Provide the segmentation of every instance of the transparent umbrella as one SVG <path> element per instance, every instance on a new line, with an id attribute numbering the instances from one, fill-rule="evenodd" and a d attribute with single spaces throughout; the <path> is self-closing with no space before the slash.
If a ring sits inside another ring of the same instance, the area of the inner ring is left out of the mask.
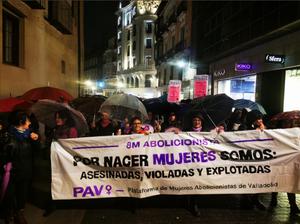
<path id="1" fill-rule="evenodd" d="M 31 111 L 36 117 L 38 121 L 46 125 L 51 128 L 54 128 L 56 124 L 55 122 L 55 118 L 54 116 L 56 112 L 61 110 L 68 109 L 71 115 L 75 122 L 75 126 L 78 132 L 79 136 L 84 136 L 89 130 L 86 120 L 82 113 L 72 108 L 67 104 L 65 103 L 61 103 L 51 100 L 40 100 L 34 104 L 30 109 Z"/>
<path id="2" fill-rule="evenodd" d="M 127 94 L 117 94 L 110 97 L 104 101 L 100 108 L 99 112 L 105 112 L 109 113 L 112 119 L 115 119 L 121 121 L 125 119 L 126 117 L 130 119 L 131 118 L 135 116 L 138 116 L 143 120 L 147 119 L 148 117 L 146 109 L 142 102 L 135 96 Z"/>

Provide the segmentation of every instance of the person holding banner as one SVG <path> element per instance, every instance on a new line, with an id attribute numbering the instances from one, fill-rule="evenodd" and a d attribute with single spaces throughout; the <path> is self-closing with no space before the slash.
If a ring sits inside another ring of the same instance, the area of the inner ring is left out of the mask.
<path id="1" fill-rule="evenodd" d="M 2 150 L 6 152 L 7 157 L 6 172 L 6 178 L 3 179 L 1 186 L 1 190 L 7 191 L 10 196 L 9 200 L 11 200 L 14 217 L 14 223 L 19 224 L 26 224 L 27 222 L 24 215 L 24 211 L 28 193 L 32 177 L 33 171 L 33 142 L 39 140 L 39 135 L 31 131 L 30 127 L 31 123 L 28 115 L 23 111 L 14 111 L 11 115 L 9 120 L 11 126 L 9 132 L 9 138 L 8 143 L 4 146 Z"/>
<path id="2" fill-rule="evenodd" d="M 300 210 L 297 205 L 296 200 L 296 194 L 294 193 L 287 193 L 289 203 L 290 207 L 290 214 L 293 215 L 300 214 Z M 293 124 L 295 123 L 291 120 L 282 120 L 278 122 L 277 128 L 289 128 L 298 127 L 298 126 Z M 277 200 L 278 192 L 272 192 L 271 200 L 270 205 L 271 208 L 273 208 L 277 206 Z"/>
<path id="3" fill-rule="evenodd" d="M 199 197 L 198 195 L 190 195 L 192 196 L 188 196 L 188 204 L 189 208 L 193 215 L 197 217 L 201 215 L 201 214 L 198 203 Z M 195 114 L 192 118 L 192 126 L 191 130 L 186 130 L 188 131 L 199 132 L 203 131 L 203 126 L 202 128 L 203 123 L 203 119 L 204 120 L 201 114 Z"/>
<path id="4" fill-rule="evenodd" d="M 70 113 L 67 109 L 62 110 L 58 111 L 54 114 L 54 117 L 56 125 L 54 129 L 55 130 L 50 131 L 48 137 L 47 141 L 51 143 L 53 139 L 54 140 L 61 139 L 73 138 L 77 138 L 78 136 L 78 132 L 76 128 L 75 127 L 75 122 Z M 49 197 L 45 210 L 43 214 L 45 217 L 49 215 L 56 209 L 53 201 L 52 200 L 51 195 L 49 195 Z"/>
<path id="5" fill-rule="evenodd" d="M 177 131 L 175 131 L 173 132 L 178 132 L 177 130 L 179 129 L 179 130 L 181 129 L 181 125 L 179 121 L 178 121 L 175 113 L 173 112 L 171 112 L 168 117 L 168 120 L 162 123 L 161 128 L 161 132 L 164 132 L 168 130 L 166 129 L 173 129 Z"/>
<path id="6" fill-rule="evenodd" d="M 97 122 L 93 121 L 91 125 L 90 132 L 90 136 L 106 136 L 113 135 L 116 133 L 116 129 L 110 119 L 110 115 L 106 112 L 102 112 L 101 115 L 101 119 Z"/>
<path id="7" fill-rule="evenodd" d="M 260 202 L 259 197 L 260 194 L 251 194 L 249 195 L 242 195 L 241 207 L 244 209 L 251 209 L 256 208 L 263 211 L 267 209 L 266 208 L 265 205 Z M 263 116 L 262 114 L 255 111 L 254 111 L 248 119 L 248 129 L 251 130 L 255 130 L 262 131 L 266 129 L 266 126 L 263 121 Z"/>
<path id="8" fill-rule="evenodd" d="M 142 128 L 142 120 L 138 117 L 133 117 L 131 121 L 131 134 L 150 134 Z"/>

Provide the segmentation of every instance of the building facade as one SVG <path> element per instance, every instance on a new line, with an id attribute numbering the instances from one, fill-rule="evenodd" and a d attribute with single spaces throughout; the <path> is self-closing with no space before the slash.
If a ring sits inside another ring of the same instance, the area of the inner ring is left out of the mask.
<path id="1" fill-rule="evenodd" d="M 117 73 L 117 61 L 116 42 L 116 38 L 114 37 L 108 41 L 108 47 L 106 51 L 104 52 L 103 57 L 103 68 L 104 80 L 103 95 L 108 96 L 108 97 L 112 95 L 116 92 L 116 86 L 118 85 L 116 71 Z"/>
<path id="2" fill-rule="evenodd" d="M 186 99 L 193 98 L 193 84 L 194 78 L 197 73 L 197 66 L 192 55 L 193 50 L 192 45 L 193 30 L 192 25 L 194 15 L 193 10 L 193 6 L 194 2 L 190 0 L 178 0 L 174 1 L 166 1 L 162 2 L 158 10 L 158 17 L 156 25 L 156 33 L 157 39 L 155 55 L 156 60 L 159 88 L 160 93 L 166 93 L 168 90 L 169 80 L 179 80 L 182 82 L 181 89 L 181 99 Z"/>
<path id="3" fill-rule="evenodd" d="M 295 97 L 295 94 L 300 87 L 300 47 L 299 43 L 300 33 L 300 5 L 299 1 L 277 1 L 273 2 L 263 1 L 240 2 L 232 1 L 227 1 L 220 4 L 215 2 L 203 2 L 199 5 L 198 16 L 195 20 L 195 23 L 199 28 L 197 32 L 198 38 L 198 42 L 197 53 L 199 60 L 209 66 L 209 72 L 213 77 L 213 94 L 221 93 L 225 93 L 235 99 L 242 98 L 249 99 L 261 103 L 265 108 L 269 115 L 275 114 L 282 111 L 300 109 L 300 106 Z"/>
<path id="4" fill-rule="evenodd" d="M 117 91 L 123 92 L 135 95 L 140 97 L 147 98 L 156 97 L 160 95 L 157 89 L 158 84 L 156 75 L 156 71 L 154 59 L 154 54 L 155 34 L 154 30 L 157 17 L 155 13 L 160 3 L 160 0 L 134 0 L 130 1 L 121 1 L 120 4 L 119 9 L 116 13 L 117 17 L 117 24 L 118 28 L 117 33 L 117 78 L 118 80 Z"/>
<path id="5" fill-rule="evenodd" d="M 40 0 L 25 1 L 17 0 L 6 0 L 0 2 L 0 24 L 1 28 L 0 37 L 0 48 L 2 52 L 0 55 L 0 97 L 18 96 L 32 88 L 46 86 L 50 86 L 64 89 L 75 97 L 78 96 L 83 69 L 83 1 L 64 0 L 60 1 Z"/>
<path id="6" fill-rule="evenodd" d="M 103 78 L 103 70 L 102 66 L 103 60 L 101 53 L 99 51 L 95 51 L 87 55 L 86 54 L 84 65 L 84 77 L 82 81 L 81 95 L 91 95 L 102 94 L 102 87 L 100 90 L 99 86 L 100 80 L 104 79 Z"/>

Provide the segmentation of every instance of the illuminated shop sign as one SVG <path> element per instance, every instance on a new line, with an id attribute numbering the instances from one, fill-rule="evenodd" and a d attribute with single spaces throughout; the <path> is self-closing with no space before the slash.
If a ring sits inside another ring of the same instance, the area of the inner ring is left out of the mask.
<path id="1" fill-rule="evenodd" d="M 266 62 L 275 63 L 282 63 L 282 65 L 285 61 L 285 56 L 283 55 L 276 55 L 268 54 L 265 56 L 265 60 Z"/>
<path id="2" fill-rule="evenodd" d="M 222 70 L 214 71 L 213 76 L 216 77 L 220 77 L 225 75 L 226 73 L 225 69 L 220 69 Z"/>
<path id="3" fill-rule="evenodd" d="M 235 65 L 235 71 L 247 71 L 252 69 L 252 65 L 247 63 L 238 63 L 236 64 Z"/>

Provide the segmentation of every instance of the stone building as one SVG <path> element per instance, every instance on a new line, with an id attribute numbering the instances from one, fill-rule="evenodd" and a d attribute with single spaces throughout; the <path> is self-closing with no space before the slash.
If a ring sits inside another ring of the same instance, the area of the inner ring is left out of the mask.
<path id="1" fill-rule="evenodd" d="M 117 76 L 119 85 L 115 88 L 120 91 L 136 95 L 140 97 L 149 98 L 159 96 L 157 89 L 158 84 L 156 75 L 156 71 L 154 57 L 155 31 L 154 33 L 155 23 L 157 17 L 155 14 L 161 0 L 134 0 L 130 1 L 121 1 L 120 3 L 119 10 L 116 12 L 117 16 L 117 24 L 118 28 L 117 33 Z"/>
<path id="2" fill-rule="evenodd" d="M 75 97 L 78 95 L 83 67 L 83 11 L 83 1 L 62 0 L 58 1 L 42 0 L 4 0 L 0 2 L 0 24 L 1 28 L 0 37 L 0 48 L 2 52 L 0 55 L 0 97 L 17 96 L 21 95 L 26 91 L 32 88 L 46 86 L 50 86 L 60 88 L 67 91 Z"/>

